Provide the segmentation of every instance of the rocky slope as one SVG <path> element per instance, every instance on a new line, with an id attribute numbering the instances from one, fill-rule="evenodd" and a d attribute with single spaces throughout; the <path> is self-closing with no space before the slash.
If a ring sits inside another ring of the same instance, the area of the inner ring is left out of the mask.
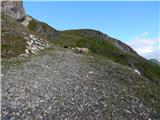
<path id="1" fill-rule="evenodd" d="M 99 31 L 87 29 L 75 30 L 58 31 L 46 24 L 37 20 L 30 16 L 25 15 L 22 2 L 7 1 L 2 3 L 2 17 L 1 21 L 2 29 L 1 47 L 2 55 L 2 118 L 3 120 L 14 119 L 74 119 L 119 119 L 126 120 L 131 118 L 134 119 L 160 119 L 160 96 L 160 67 L 138 55 L 132 48 L 122 42 L 107 35 Z M 70 48 L 74 47 L 88 48 L 89 52 L 87 55 L 75 54 Z M 63 47 L 69 48 L 65 50 Z"/>
<path id="2" fill-rule="evenodd" d="M 158 113 L 155 108 L 150 102 L 150 98 L 144 97 L 152 91 L 147 91 L 148 93 L 146 93 L 145 89 L 148 89 L 147 86 L 152 84 L 152 82 L 144 77 L 138 74 L 132 69 L 113 62 L 103 57 L 95 55 L 83 55 L 74 53 L 72 50 L 56 47 L 55 47 L 41 53 L 42 54 L 38 56 L 27 60 L 28 62 L 19 65 L 14 67 L 9 65 L 2 66 L 2 75 L 3 73 L 2 82 L 2 120 L 13 119 L 20 120 L 25 119 L 34 120 L 50 120 L 54 119 L 57 120 L 61 119 L 82 120 L 111 120 L 115 119 L 122 120 L 127 120 L 134 119 L 143 120 L 158 119 Z M 154 105 L 159 105 L 158 101 L 155 101 Z"/>
<path id="3" fill-rule="evenodd" d="M 26 27 L 31 30 L 36 32 L 38 34 L 45 37 L 45 39 L 50 40 L 56 40 L 54 39 L 58 38 L 59 34 L 59 32 L 53 28 L 51 27 L 47 24 L 43 22 L 37 21 L 36 19 L 32 18 L 32 20 L 30 20 L 28 25 Z"/>

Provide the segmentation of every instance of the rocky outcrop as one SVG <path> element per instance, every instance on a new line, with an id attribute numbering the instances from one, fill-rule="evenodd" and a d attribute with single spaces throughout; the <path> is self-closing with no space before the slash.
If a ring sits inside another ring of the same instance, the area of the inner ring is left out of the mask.
<path id="1" fill-rule="evenodd" d="M 135 52 L 137 51 L 134 51 L 131 47 L 124 43 L 119 40 L 114 40 L 114 45 L 120 49 L 125 52 L 130 53 L 137 55 L 139 55 Z"/>
<path id="2" fill-rule="evenodd" d="M 1 43 L 2 49 L 2 57 L 5 58 L 10 58 L 14 57 L 23 56 L 27 57 L 29 54 L 30 53 L 36 54 L 41 50 L 42 50 L 47 47 L 48 47 L 48 44 L 46 40 L 44 40 L 44 36 L 40 36 L 35 33 L 34 31 L 32 32 L 25 27 L 29 24 L 29 21 L 33 18 L 29 16 L 25 16 L 25 13 L 23 8 L 22 1 L 14 1 L 8 0 L 10 1 L 3 1 L 2 4 L 2 9 L 1 20 L 2 26 L 1 24 L 2 39 Z M 20 21 L 21 22 L 16 22 L 16 20 Z"/>
<path id="3" fill-rule="evenodd" d="M 44 37 L 45 39 L 50 40 L 54 40 L 59 37 L 59 32 L 58 31 L 47 24 L 43 22 L 41 22 L 31 17 L 28 19 L 29 25 L 28 22 L 25 26 L 29 29 Z"/>
<path id="4" fill-rule="evenodd" d="M 20 23 L 26 27 L 30 24 L 29 23 L 32 19 L 32 17 L 31 17 L 27 15 L 26 14 L 25 20 Z"/>
<path id="5" fill-rule="evenodd" d="M 22 1 L 20 0 L 15 1 L 11 0 L 6 0 L 8 1 L 2 1 L 1 4 L 1 11 L 5 14 L 11 17 L 16 19 L 16 20 L 21 22 L 22 21 L 25 19 L 25 12 Z"/>

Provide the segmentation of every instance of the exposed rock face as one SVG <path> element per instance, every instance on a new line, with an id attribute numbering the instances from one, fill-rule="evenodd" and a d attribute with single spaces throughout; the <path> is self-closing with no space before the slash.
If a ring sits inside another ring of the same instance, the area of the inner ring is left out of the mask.
<path id="1" fill-rule="evenodd" d="M 115 40 L 114 43 L 115 47 L 116 46 L 123 51 L 137 55 L 139 55 L 135 52 L 137 51 L 134 51 L 131 47 L 124 43 L 119 40 Z"/>
<path id="2" fill-rule="evenodd" d="M 3 13 L 11 17 L 16 19 L 16 20 L 21 22 L 22 21 L 25 19 L 25 12 L 22 1 L 20 0 L 15 1 L 11 0 L 6 0 L 8 1 L 2 1 L 1 4 L 1 9 Z"/>

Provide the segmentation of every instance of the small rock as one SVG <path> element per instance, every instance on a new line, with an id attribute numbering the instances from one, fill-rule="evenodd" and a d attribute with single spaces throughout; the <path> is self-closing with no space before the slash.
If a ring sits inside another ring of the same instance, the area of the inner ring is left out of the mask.
<path id="1" fill-rule="evenodd" d="M 87 73 L 86 78 L 88 78 L 89 77 Z"/>
<path id="2" fill-rule="evenodd" d="M 141 74 L 137 69 L 133 69 L 135 70 L 133 71 L 139 75 L 141 75 Z"/>
<path id="3" fill-rule="evenodd" d="M 28 54 L 30 53 L 28 49 L 25 49 L 25 53 Z"/>
<path id="4" fill-rule="evenodd" d="M 132 112 L 126 109 L 124 110 L 125 112 L 130 114 Z"/>
<path id="5" fill-rule="evenodd" d="M 5 76 L 1 73 L 1 75 L 0 73 L 1 77 Z"/>
<path id="6" fill-rule="evenodd" d="M 91 71 L 89 71 L 89 74 L 93 74 L 93 72 Z"/>
<path id="7" fill-rule="evenodd" d="M 28 55 L 26 54 L 20 54 L 19 57 L 28 57 Z"/>

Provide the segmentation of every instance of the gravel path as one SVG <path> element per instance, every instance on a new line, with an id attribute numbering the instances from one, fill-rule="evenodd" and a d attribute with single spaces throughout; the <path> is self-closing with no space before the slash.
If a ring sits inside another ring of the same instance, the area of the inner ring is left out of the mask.
<path id="1" fill-rule="evenodd" d="M 74 53 L 70 50 L 67 49 L 63 50 L 57 48 L 52 50 L 47 54 L 43 55 L 33 58 L 28 62 L 16 68 L 2 69 L 3 74 L 1 83 L 2 87 L 2 120 L 151 120 L 152 116 L 152 110 L 143 105 L 143 104 L 139 99 L 134 96 L 134 91 L 131 91 L 129 87 L 124 84 L 126 81 L 129 85 L 129 82 L 135 79 L 139 80 L 141 77 L 136 74 L 132 70 L 106 60 L 105 62 L 97 59 L 97 60 L 92 56 L 82 55 Z"/>

